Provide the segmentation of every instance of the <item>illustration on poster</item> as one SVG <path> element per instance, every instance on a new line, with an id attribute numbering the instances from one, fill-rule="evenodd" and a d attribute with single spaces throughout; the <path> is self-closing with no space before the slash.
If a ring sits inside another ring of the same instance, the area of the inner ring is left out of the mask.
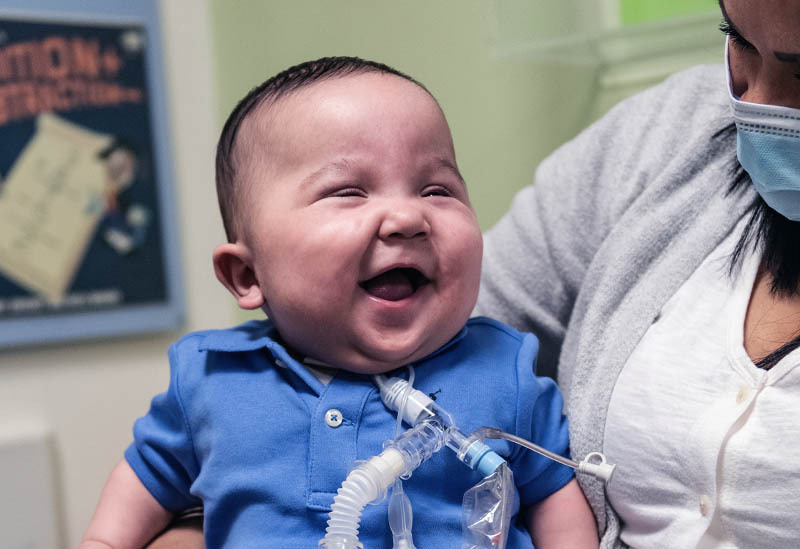
<path id="1" fill-rule="evenodd" d="M 138 203 L 121 210 L 117 198 L 134 180 L 137 159 L 131 147 L 102 134 L 81 127 L 51 114 L 38 115 L 35 133 L 13 166 L 0 191 L 0 269 L 5 275 L 54 304 L 61 302 L 98 226 L 108 244 L 121 254 L 128 253 L 144 240 L 149 219 L 149 211 Z"/>
<path id="2" fill-rule="evenodd" d="M 146 35 L 141 26 L 44 21 L 0 17 L 0 138 L 5 145 L 0 153 L 0 309 L 0 317 L 31 316 L 54 310 L 83 311 L 164 300 L 166 295 L 164 267 L 159 229 L 152 132 L 145 71 Z"/>

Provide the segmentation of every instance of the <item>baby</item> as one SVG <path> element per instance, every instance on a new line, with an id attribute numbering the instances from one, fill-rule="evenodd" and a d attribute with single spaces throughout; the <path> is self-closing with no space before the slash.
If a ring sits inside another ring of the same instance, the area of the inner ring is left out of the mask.
<path id="1" fill-rule="evenodd" d="M 263 309 L 269 320 L 250 322 L 229 330 L 197 332 L 183 338 L 170 348 L 171 379 L 168 391 L 154 398 L 149 413 L 134 424 L 134 441 L 108 481 L 81 547 L 140 547 L 160 531 L 177 511 L 203 504 L 206 546 L 309 548 L 323 537 L 334 494 L 356 462 L 381 453 L 383 441 L 394 438 L 396 417 L 382 403 L 370 375 L 415 366 L 415 387 L 433 396 L 466 434 L 483 425 L 497 427 L 565 454 L 569 437 L 560 395 L 552 380 L 533 376 L 537 339 L 485 318 L 468 319 L 477 297 L 483 240 L 457 165 L 450 131 L 439 104 L 421 84 L 388 66 L 355 58 L 336 57 L 309 62 L 287 69 L 250 92 L 235 108 L 223 130 L 217 154 L 217 190 L 228 242 L 217 247 L 213 259 L 216 275 L 244 309 Z M 598 547 L 594 519 L 570 469 L 503 441 L 490 441 L 512 468 L 518 494 L 507 547 Z M 404 487 L 414 507 L 414 542 L 423 549 L 460 547 L 462 495 L 481 478 L 443 449 L 415 471 Z M 359 537 L 366 548 L 392 547 L 385 503 L 363 509 Z"/>

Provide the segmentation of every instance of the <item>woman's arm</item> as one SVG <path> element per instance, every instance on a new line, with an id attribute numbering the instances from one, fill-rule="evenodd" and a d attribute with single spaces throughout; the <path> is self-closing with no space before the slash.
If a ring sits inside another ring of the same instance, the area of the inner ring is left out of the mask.
<path id="1" fill-rule="evenodd" d="M 143 485 L 127 462 L 123 460 L 113 470 L 104 488 L 88 529 L 79 545 L 79 549 L 136 548 L 144 546 L 169 523 L 172 514 L 162 507 Z"/>
<path id="2" fill-rule="evenodd" d="M 535 546 L 540 549 L 596 549 L 599 543 L 595 518 L 583 493 L 577 482 L 574 478 L 566 485 L 537 504 L 530 507 L 524 512 L 526 523 Z"/>
<path id="3" fill-rule="evenodd" d="M 203 517 L 200 510 L 200 512 L 184 516 L 178 516 L 169 524 L 165 530 L 161 533 L 147 545 L 147 549 L 205 549 L 203 533 Z"/>

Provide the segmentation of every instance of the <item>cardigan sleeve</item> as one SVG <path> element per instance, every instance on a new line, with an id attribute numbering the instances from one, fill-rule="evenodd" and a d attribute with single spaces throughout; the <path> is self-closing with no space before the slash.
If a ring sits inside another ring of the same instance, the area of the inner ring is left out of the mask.
<path id="1" fill-rule="evenodd" d="M 696 101 L 687 104 L 686 96 L 704 91 L 692 89 L 706 72 L 701 68 L 670 78 L 661 85 L 626 99 L 542 162 L 536 172 L 534 182 L 516 195 L 508 212 L 485 236 L 482 282 L 475 313 L 496 318 L 520 330 L 536 333 L 540 340 L 539 373 L 555 377 L 559 356 L 578 295 L 586 287 L 586 276 L 594 259 L 607 243 L 625 241 L 626 235 L 614 235 L 619 221 L 667 166 L 674 166 L 687 158 L 697 139 L 689 139 L 678 120 L 713 118 L 717 108 L 695 113 L 704 106 Z"/>
<path id="2" fill-rule="evenodd" d="M 508 213 L 485 236 L 482 279 L 476 313 L 496 318 L 521 330 L 535 333 L 540 339 L 539 373 L 554 377 L 561 346 L 576 298 L 591 260 L 600 246 L 631 191 L 608 189 L 604 182 L 620 181 L 625 148 L 616 144 L 620 121 L 612 117 L 595 124 L 575 139 L 560 148 L 543 162 L 537 170 L 534 184 L 525 188 L 516 195 Z"/>

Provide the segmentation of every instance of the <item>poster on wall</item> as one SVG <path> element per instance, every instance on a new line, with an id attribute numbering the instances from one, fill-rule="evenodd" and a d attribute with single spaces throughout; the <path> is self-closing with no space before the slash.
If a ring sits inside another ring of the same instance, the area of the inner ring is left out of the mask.
<path id="1" fill-rule="evenodd" d="M 60 4 L 61 13 L 0 10 L 0 346 L 125 334 L 173 328 L 181 322 L 183 306 L 178 284 L 176 240 L 165 116 L 162 75 L 153 61 L 164 54 L 153 50 L 157 45 L 156 11 L 140 13 L 106 13 L 71 13 Z"/>

